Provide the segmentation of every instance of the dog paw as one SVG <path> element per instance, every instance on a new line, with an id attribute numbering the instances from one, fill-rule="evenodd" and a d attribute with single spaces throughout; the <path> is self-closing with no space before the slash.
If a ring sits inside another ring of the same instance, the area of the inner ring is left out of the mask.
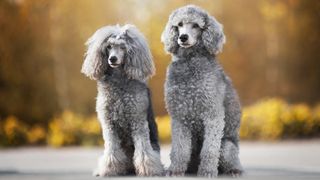
<path id="1" fill-rule="evenodd" d="M 128 161 L 127 160 L 123 153 L 123 155 L 119 155 L 119 152 L 118 153 L 119 156 L 115 156 L 115 154 L 105 155 L 99 158 L 98 165 L 97 169 L 93 172 L 93 175 L 102 177 L 105 176 L 115 176 L 124 174 L 128 171 L 126 169 Z"/>
<path id="2" fill-rule="evenodd" d="M 215 173 L 214 173 L 206 172 L 208 173 L 204 173 L 199 176 L 210 178 L 216 177 Z"/>
<path id="3" fill-rule="evenodd" d="M 217 177 L 218 173 L 217 171 L 207 171 L 199 170 L 197 174 L 198 176 L 202 177 L 206 177 L 210 178 Z"/>
<path id="4" fill-rule="evenodd" d="M 157 153 L 152 151 L 147 153 L 142 153 L 138 155 L 135 155 L 135 162 L 136 174 L 139 176 L 162 176 L 164 175 L 164 171 L 163 166 L 160 160 L 160 155 Z"/>
<path id="5" fill-rule="evenodd" d="M 180 177 L 185 175 L 185 172 L 183 171 L 177 171 L 167 170 L 166 172 L 166 176 L 169 176 Z"/>
<path id="6" fill-rule="evenodd" d="M 176 164 L 171 164 L 167 171 L 166 170 L 166 174 L 167 176 L 171 176 L 178 177 L 185 176 L 186 167 L 185 169 L 181 164 L 175 165 Z"/>
<path id="7" fill-rule="evenodd" d="M 226 174 L 234 178 L 236 178 L 241 177 L 241 176 L 243 173 L 243 171 L 238 169 L 233 169 L 229 170 Z"/>

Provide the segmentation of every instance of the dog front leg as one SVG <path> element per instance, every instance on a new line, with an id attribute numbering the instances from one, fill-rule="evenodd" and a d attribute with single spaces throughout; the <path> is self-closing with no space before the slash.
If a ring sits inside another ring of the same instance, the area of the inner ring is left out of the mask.
<path id="1" fill-rule="evenodd" d="M 163 175 L 163 166 L 160 159 L 160 154 L 152 148 L 150 140 L 149 130 L 147 121 L 143 121 L 142 123 L 136 124 L 136 125 L 132 127 L 132 133 L 134 144 L 135 149 L 134 154 L 134 164 L 137 176 L 159 176 Z"/>
<path id="2" fill-rule="evenodd" d="M 191 156 L 191 148 L 192 150 L 191 143 L 191 138 L 192 140 L 190 129 L 185 126 L 180 122 L 175 120 L 172 120 L 172 147 L 170 155 L 171 162 L 170 166 L 168 170 L 168 175 L 175 176 L 183 176 L 185 173 L 187 169 Z"/>
<path id="3" fill-rule="evenodd" d="M 223 108 L 215 109 L 218 111 L 209 114 L 213 115 L 213 117 L 208 115 L 204 120 L 204 139 L 202 148 L 200 154 L 200 163 L 197 175 L 199 176 L 210 177 L 216 177 L 218 174 L 218 165 L 220 154 L 221 138 L 222 140 L 223 135 L 224 123 L 224 113 Z"/>
<path id="4" fill-rule="evenodd" d="M 116 133 L 112 129 L 112 128 L 104 124 L 103 126 L 102 124 L 102 130 L 104 142 L 104 148 L 105 146 L 104 154 L 99 158 L 98 163 L 98 167 L 94 173 L 95 176 L 114 176 L 124 174 L 126 174 L 128 163 L 129 162 L 127 157 L 121 148 L 120 143 L 121 141 Z"/>

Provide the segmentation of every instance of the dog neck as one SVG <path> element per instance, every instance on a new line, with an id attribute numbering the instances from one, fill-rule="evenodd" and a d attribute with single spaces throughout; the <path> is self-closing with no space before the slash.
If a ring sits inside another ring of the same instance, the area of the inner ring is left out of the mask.
<path id="1" fill-rule="evenodd" d="M 100 81 L 100 83 L 109 84 L 121 84 L 126 82 L 127 80 L 128 82 L 128 78 L 123 68 L 123 66 L 117 68 L 113 68 L 109 66 L 108 67 L 105 72 Z"/>

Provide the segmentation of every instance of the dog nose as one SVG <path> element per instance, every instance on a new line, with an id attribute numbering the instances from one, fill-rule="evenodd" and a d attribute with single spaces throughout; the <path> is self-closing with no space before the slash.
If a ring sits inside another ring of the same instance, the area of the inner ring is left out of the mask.
<path id="1" fill-rule="evenodd" d="M 115 63 L 117 61 L 117 57 L 115 56 L 111 56 L 109 59 L 111 63 Z"/>
<path id="2" fill-rule="evenodd" d="M 181 42 L 186 42 L 188 39 L 188 35 L 186 34 L 182 34 L 181 36 L 180 34 L 179 40 L 180 38 Z"/>

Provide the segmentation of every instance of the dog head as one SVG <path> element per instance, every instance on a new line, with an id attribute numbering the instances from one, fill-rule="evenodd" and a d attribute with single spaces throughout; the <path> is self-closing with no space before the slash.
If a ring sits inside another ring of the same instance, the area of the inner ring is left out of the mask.
<path id="1" fill-rule="evenodd" d="M 89 38 L 86 44 L 88 47 L 85 57 L 81 72 L 83 73 L 92 79 L 97 80 L 101 78 L 108 70 L 110 68 L 122 68 L 128 77 L 128 78 L 133 79 L 144 81 L 146 80 L 154 74 L 155 70 L 150 50 L 144 37 L 138 30 L 135 26 L 131 25 L 126 25 L 121 27 L 117 25 L 118 26 L 109 26 L 103 27 L 95 32 L 92 37 Z"/>
<path id="2" fill-rule="evenodd" d="M 167 52 L 175 54 L 179 48 L 191 48 L 198 44 L 202 43 L 206 49 L 210 54 L 215 55 L 222 51 L 223 45 L 225 42 L 225 36 L 223 32 L 223 27 L 216 19 L 200 8 L 196 6 L 192 5 L 188 5 L 180 8 L 176 10 L 171 14 L 164 30 L 161 37 L 161 40 L 164 44 Z"/>

